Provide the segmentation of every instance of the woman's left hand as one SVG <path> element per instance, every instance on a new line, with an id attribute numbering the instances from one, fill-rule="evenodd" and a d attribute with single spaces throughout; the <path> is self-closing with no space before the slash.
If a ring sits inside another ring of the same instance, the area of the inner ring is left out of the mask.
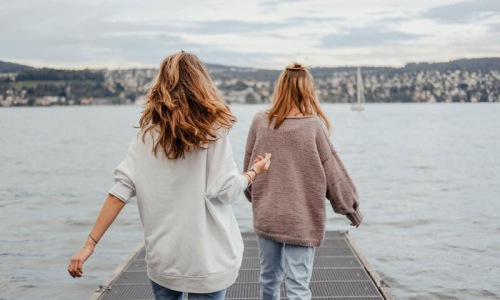
<path id="1" fill-rule="evenodd" d="M 83 276 L 83 265 L 86 260 L 90 257 L 93 252 L 94 251 L 87 246 L 85 246 L 76 254 L 71 258 L 68 268 L 69 275 L 73 277 L 74 278 Z"/>
<path id="2" fill-rule="evenodd" d="M 260 155 L 254 160 L 254 164 L 255 164 L 264 159 L 265 158 L 261 155 Z"/>
<path id="3" fill-rule="evenodd" d="M 271 161 L 271 154 L 266 152 L 265 157 L 263 157 L 260 155 L 255 159 L 252 168 L 257 174 L 261 174 L 267 171 L 270 165 Z"/>

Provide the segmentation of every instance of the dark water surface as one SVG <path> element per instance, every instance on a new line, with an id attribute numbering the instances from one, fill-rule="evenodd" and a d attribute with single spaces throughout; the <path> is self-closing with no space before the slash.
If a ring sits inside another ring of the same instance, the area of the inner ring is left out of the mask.
<path id="1" fill-rule="evenodd" d="M 366 221 L 358 230 L 351 230 L 346 219 L 329 212 L 328 229 L 349 230 L 365 255 L 384 279 L 389 283 L 398 299 L 500 299 L 500 220 L 497 215 L 500 210 L 500 104 L 372 104 L 363 112 L 352 112 L 348 105 L 323 105 L 334 126 L 332 140 L 358 187 Z M 124 156 L 129 142 L 135 133 L 141 109 L 133 106 L 99 107 L 0 108 L 0 218 L 0 299 L 88 299 L 92 293 L 135 248 L 141 239 L 142 230 L 135 202 L 127 205 L 85 265 L 85 277 L 77 280 L 69 278 L 66 269 L 69 259 L 82 245 L 113 182 L 113 170 Z M 248 127 L 255 112 L 266 107 L 240 105 L 231 107 L 239 119 L 230 136 L 237 163 L 241 166 Z M 233 205 L 242 230 L 252 230 L 251 206 L 242 198 Z"/>

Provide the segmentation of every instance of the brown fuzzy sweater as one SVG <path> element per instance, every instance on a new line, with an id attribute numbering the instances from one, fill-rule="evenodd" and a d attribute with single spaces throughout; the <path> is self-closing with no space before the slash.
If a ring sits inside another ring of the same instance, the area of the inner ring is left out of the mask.
<path id="1" fill-rule="evenodd" d="M 321 119 L 315 115 L 296 117 L 287 117 L 278 129 L 272 129 L 274 124 L 269 125 L 268 117 L 266 112 L 258 112 L 254 118 L 247 140 L 244 164 L 244 170 L 249 169 L 258 155 L 268 152 L 272 154 L 272 164 L 267 172 L 258 176 L 253 183 L 245 192 L 247 199 L 252 202 L 253 211 L 254 229 L 257 234 L 279 242 L 305 246 L 320 246 L 324 237 L 326 213 L 325 208 L 325 197 L 329 200 L 335 212 L 339 214 L 346 215 L 353 225 L 361 224 L 363 217 L 358 208 L 359 203 L 355 187 L 329 139 L 327 131 Z"/>

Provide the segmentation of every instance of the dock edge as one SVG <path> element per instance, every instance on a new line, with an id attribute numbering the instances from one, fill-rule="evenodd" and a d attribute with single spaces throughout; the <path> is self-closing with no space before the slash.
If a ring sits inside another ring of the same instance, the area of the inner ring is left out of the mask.
<path id="1" fill-rule="evenodd" d="M 365 269 L 383 296 L 387 300 L 396 300 L 390 291 L 390 287 L 382 280 L 380 276 L 367 260 L 358 247 L 351 236 L 348 231 L 344 231 L 340 233 L 345 237 L 352 249 L 355 253 Z"/>
<path id="2" fill-rule="evenodd" d="M 105 281 L 103 284 L 99 285 L 90 298 L 90 300 L 96 300 L 100 299 L 103 295 L 109 288 L 109 287 L 117 278 L 123 271 L 136 257 L 141 251 L 145 245 L 145 242 L 142 240 L 135 249 L 125 260 L 121 262 L 113 272 Z"/>

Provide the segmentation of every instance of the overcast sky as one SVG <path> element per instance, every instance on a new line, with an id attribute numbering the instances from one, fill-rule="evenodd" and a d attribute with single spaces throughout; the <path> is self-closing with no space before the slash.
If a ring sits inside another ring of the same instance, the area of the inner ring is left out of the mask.
<path id="1" fill-rule="evenodd" d="M 130 0 L 0 0 L 0 60 L 29 64 L 35 66 L 79 68 L 90 67 L 124 68 L 133 67 L 157 67 L 164 57 L 181 49 L 195 53 L 206 62 L 242 66 L 266 68 L 280 68 L 295 60 L 314 66 L 373 65 L 382 66 L 401 66 L 408 62 L 428 61 L 433 62 L 464 58 L 500 56 L 500 0 L 325 0 L 278 0 L 234 1 L 178 0 L 174 1 Z"/>

